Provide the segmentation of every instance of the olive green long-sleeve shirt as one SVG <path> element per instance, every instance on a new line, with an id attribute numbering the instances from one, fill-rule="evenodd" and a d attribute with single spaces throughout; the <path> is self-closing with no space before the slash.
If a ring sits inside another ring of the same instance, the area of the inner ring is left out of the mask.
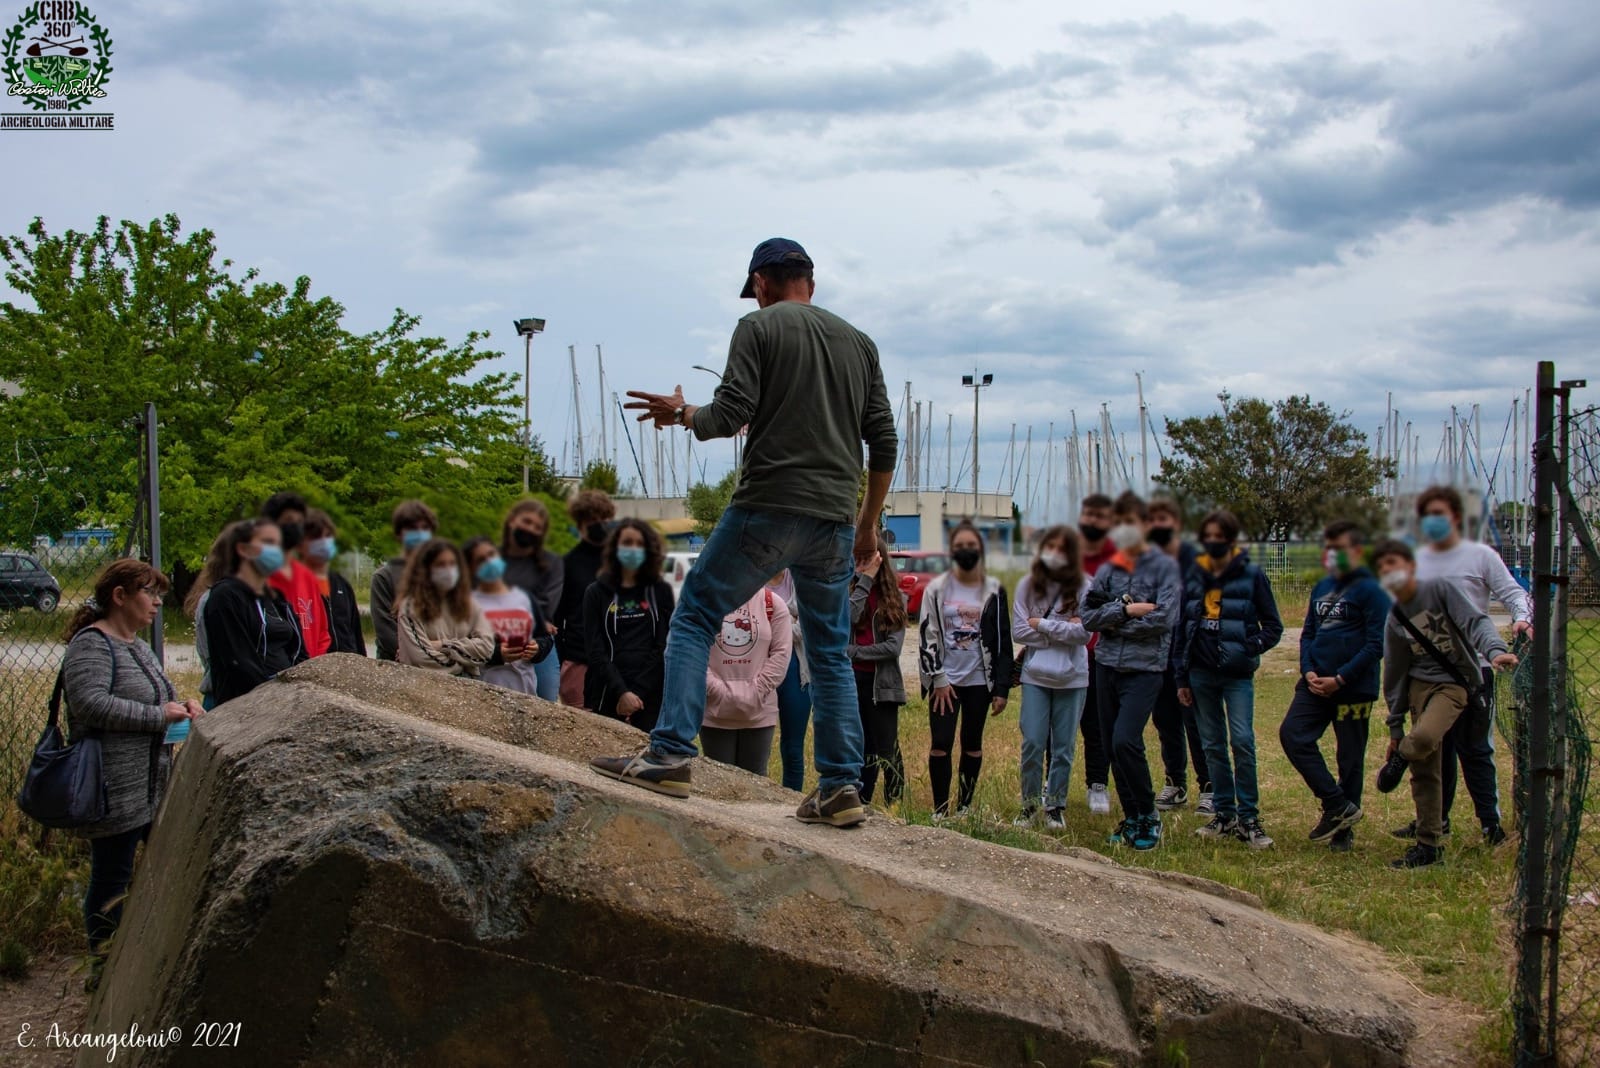
<path id="1" fill-rule="evenodd" d="M 692 430 L 699 440 L 730 436 L 749 426 L 741 474 L 731 505 L 754 510 L 795 513 L 844 522 L 855 521 L 864 440 L 867 445 L 867 467 L 874 472 L 893 472 L 899 444 L 875 343 L 845 320 L 815 305 L 786 300 L 744 316 L 735 327 L 725 373 L 712 402 L 695 411 Z"/>

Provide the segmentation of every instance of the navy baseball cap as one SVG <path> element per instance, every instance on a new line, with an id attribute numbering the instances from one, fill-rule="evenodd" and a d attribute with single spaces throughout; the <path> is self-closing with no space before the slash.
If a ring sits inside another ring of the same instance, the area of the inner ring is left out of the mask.
<path id="1" fill-rule="evenodd" d="M 747 273 L 747 278 L 740 296 L 742 300 L 755 297 L 751 276 L 760 268 L 777 265 L 785 265 L 811 269 L 815 265 L 799 243 L 785 238 L 771 238 L 759 244 L 754 250 Z"/>

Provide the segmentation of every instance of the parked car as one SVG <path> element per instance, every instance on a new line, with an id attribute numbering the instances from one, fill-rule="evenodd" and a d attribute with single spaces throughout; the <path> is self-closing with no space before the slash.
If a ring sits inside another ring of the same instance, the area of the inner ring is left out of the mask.
<path id="1" fill-rule="evenodd" d="M 60 601 L 60 584 L 32 555 L 14 551 L 0 551 L 0 609 L 31 607 L 41 612 L 54 612 Z"/>
<path id="2" fill-rule="evenodd" d="M 900 587 L 906 599 L 908 613 L 914 621 L 919 615 L 924 590 L 934 577 L 947 571 L 950 566 L 948 555 L 941 551 L 894 551 L 889 554 L 899 576 Z"/>
<path id="3" fill-rule="evenodd" d="M 666 554 L 663 570 L 663 576 L 671 586 L 675 601 L 680 595 L 685 579 L 700 554 L 698 551 L 673 551 Z"/>

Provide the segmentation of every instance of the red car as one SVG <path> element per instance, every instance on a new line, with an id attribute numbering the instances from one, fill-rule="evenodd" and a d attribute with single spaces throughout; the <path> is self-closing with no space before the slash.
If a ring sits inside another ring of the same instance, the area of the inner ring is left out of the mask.
<path id="1" fill-rule="evenodd" d="M 899 577 L 899 585 L 906 599 L 908 613 L 913 621 L 918 618 L 924 589 L 934 577 L 947 571 L 950 566 L 948 555 L 941 551 L 897 551 L 889 553 Z"/>

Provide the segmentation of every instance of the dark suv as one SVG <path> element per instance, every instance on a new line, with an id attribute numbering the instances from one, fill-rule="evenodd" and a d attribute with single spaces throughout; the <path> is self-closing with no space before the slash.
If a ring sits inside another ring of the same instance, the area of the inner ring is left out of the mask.
<path id="1" fill-rule="evenodd" d="M 0 609 L 32 607 L 41 612 L 53 612 L 60 602 L 60 586 L 54 577 L 33 557 L 27 554 L 13 551 L 0 551 Z"/>

